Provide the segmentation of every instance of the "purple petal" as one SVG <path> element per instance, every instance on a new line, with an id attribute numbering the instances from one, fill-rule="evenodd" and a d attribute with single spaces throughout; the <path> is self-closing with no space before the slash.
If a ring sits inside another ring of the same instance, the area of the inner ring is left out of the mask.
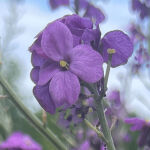
<path id="1" fill-rule="evenodd" d="M 80 91 L 80 84 L 78 79 L 74 74 L 69 71 L 62 71 L 64 72 L 60 72 L 55 75 L 52 79 L 50 83 L 50 88 L 49 86 L 50 93 L 52 97 L 55 101 L 54 101 L 56 105 L 56 106 L 60 106 L 66 103 L 70 104 L 71 105 L 75 103 L 78 99 L 78 98 Z"/>
<path id="2" fill-rule="evenodd" d="M 44 86 L 40 86 L 36 85 L 33 90 L 34 95 L 38 101 L 41 106 L 42 106 L 44 110 L 52 114 L 56 113 L 55 112 L 56 107 L 55 106 L 53 101 L 49 93 L 49 86 L 48 84 Z"/>
<path id="3" fill-rule="evenodd" d="M 112 67 L 116 67 L 122 64 L 125 64 L 128 60 L 128 58 L 132 55 L 133 51 L 133 45 L 130 39 L 126 34 L 121 31 L 117 30 L 113 31 L 112 31 L 105 34 L 103 38 L 101 44 L 102 42 L 102 53 L 104 61 L 104 62 L 108 62 L 108 55 L 107 51 L 110 47 L 110 49 L 115 49 L 116 51 L 116 52 L 114 55 L 113 53 L 111 65 Z"/>
<path id="4" fill-rule="evenodd" d="M 102 23 L 100 22 L 104 21 L 105 17 L 101 10 L 98 8 L 97 8 L 91 4 L 89 4 L 87 8 L 87 10 L 85 14 L 85 17 L 88 17 L 92 19 L 93 20 L 94 18 L 95 24 L 96 26 L 100 24 L 98 23 Z"/>
<path id="5" fill-rule="evenodd" d="M 79 8 L 82 9 L 86 9 L 89 3 L 88 4 L 87 0 L 79 0 Z"/>
<path id="6" fill-rule="evenodd" d="M 39 67 L 34 67 L 31 71 L 30 75 L 32 80 L 36 85 L 39 79 Z"/>
<path id="7" fill-rule="evenodd" d="M 99 44 L 101 35 L 101 33 L 99 29 L 99 28 L 95 29 L 86 29 L 83 34 L 81 40 L 83 40 L 84 44 L 92 44 L 93 48 L 97 50 L 99 48 Z"/>
<path id="8" fill-rule="evenodd" d="M 39 74 L 39 78 L 38 85 L 42 85 L 46 84 L 50 79 L 51 81 L 51 79 L 54 75 L 60 71 L 60 69 L 59 65 L 55 62 L 50 62 L 52 63 L 48 62 L 44 64 L 40 69 Z"/>
<path id="9" fill-rule="evenodd" d="M 92 83 L 96 82 L 102 78 L 103 76 L 103 70 L 102 68 L 103 60 L 100 54 L 91 48 L 90 46 L 86 45 L 79 45 L 72 49 L 72 51 L 70 53 L 70 59 L 71 61 L 70 66 L 70 70 L 79 77 L 83 80 L 87 82 Z"/>
<path id="10" fill-rule="evenodd" d="M 90 19 L 86 18 L 83 18 L 77 15 L 69 15 L 71 16 L 66 16 L 65 18 L 65 22 L 64 22 L 70 30 L 72 34 L 76 35 L 77 36 L 81 36 L 86 28 L 91 29 L 92 29 L 93 25 Z"/>
<path id="11" fill-rule="evenodd" d="M 47 26 L 43 32 L 42 40 L 41 42 L 42 48 L 46 55 L 50 58 L 55 61 L 59 61 L 65 59 L 66 53 L 70 50 L 72 49 L 73 45 L 73 39 L 72 35 L 70 31 L 67 27 L 67 26 L 60 22 L 56 21 Z"/>
<path id="12" fill-rule="evenodd" d="M 85 140 L 87 141 L 84 141 L 81 145 L 78 150 L 90 150 L 90 145 L 89 141 Z"/>
<path id="13" fill-rule="evenodd" d="M 130 131 L 134 131 L 141 130 L 146 123 L 144 122 L 146 121 L 138 118 L 128 118 L 124 120 L 126 121 L 125 122 L 132 125 L 130 129 L 132 130 Z"/>
<path id="14" fill-rule="evenodd" d="M 32 54 L 31 61 L 33 66 L 36 67 L 38 66 L 39 67 L 43 65 L 46 61 L 49 61 L 49 59 L 45 57 L 39 55 L 35 52 L 32 52 Z"/>
<path id="15" fill-rule="evenodd" d="M 28 150 L 26 149 L 35 150 L 42 150 L 41 146 L 36 142 L 28 135 L 24 134 L 20 132 L 15 132 L 9 136 L 6 141 L 5 141 L 1 144 L 0 145 L 0 150 L 7 150 L 5 149 L 14 150 Z"/>
<path id="16" fill-rule="evenodd" d="M 38 55 L 46 57 L 44 56 L 46 56 L 44 52 L 41 47 L 41 46 L 42 32 L 41 32 L 35 37 L 37 38 L 34 43 L 33 43 L 29 49 L 31 52 L 36 52 Z"/>
<path id="17" fill-rule="evenodd" d="M 73 35 L 73 47 L 74 47 L 80 44 L 81 42 L 81 37 L 79 36 Z"/>
<path id="18" fill-rule="evenodd" d="M 56 9 L 57 7 L 65 5 L 69 5 L 69 0 L 49 0 L 50 5 L 52 9 Z"/>

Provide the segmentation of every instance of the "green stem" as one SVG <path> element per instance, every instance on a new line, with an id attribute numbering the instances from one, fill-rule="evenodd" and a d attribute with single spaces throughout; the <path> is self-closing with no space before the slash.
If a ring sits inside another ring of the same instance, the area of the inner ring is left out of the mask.
<path id="1" fill-rule="evenodd" d="M 103 101 L 97 94 L 95 97 L 96 108 L 98 117 L 100 121 L 101 127 L 104 135 L 108 142 L 106 143 L 107 145 L 108 150 L 116 150 L 115 148 L 111 134 L 111 132 L 108 125 L 104 111 L 103 102 Z"/>
<path id="2" fill-rule="evenodd" d="M 75 13 L 78 14 L 79 12 L 79 0 L 75 0 L 74 2 L 75 8 Z"/>
<path id="3" fill-rule="evenodd" d="M 84 82 L 84 86 L 85 86 L 93 93 L 94 93 L 95 104 L 97 113 L 101 126 L 104 136 L 108 142 L 106 143 L 107 145 L 108 150 L 116 150 L 114 144 L 111 134 L 111 132 L 107 122 L 106 117 L 104 112 L 103 99 L 103 95 L 104 97 L 106 90 L 107 92 L 107 87 L 108 79 L 110 71 L 111 63 L 112 55 L 109 55 L 109 60 L 107 66 L 104 82 L 104 88 L 101 94 L 102 95 L 99 95 L 96 89 L 97 88 L 93 88 L 95 87 L 89 84 L 85 83 Z"/>
<path id="4" fill-rule="evenodd" d="M 89 127 L 96 132 L 99 137 L 106 143 L 108 143 L 108 142 L 101 131 L 97 130 L 97 128 L 96 128 L 86 119 L 84 119 L 85 122 L 88 127 Z"/>
<path id="5" fill-rule="evenodd" d="M 3 77 L 0 73 L 0 83 L 4 89 L 8 94 L 9 95 L 11 100 L 16 106 L 23 114 L 29 121 L 37 130 L 38 131 L 44 136 L 45 136 L 48 141 L 51 142 L 56 149 L 66 150 L 68 149 L 64 143 L 62 143 L 62 142 L 50 129 L 46 128 L 43 127 L 43 123 L 31 112 L 27 109 L 21 101 L 13 90 L 8 83 Z"/>
<path id="6" fill-rule="evenodd" d="M 112 55 L 109 55 L 108 64 L 107 65 L 106 72 L 104 80 L 104 95 L 107 90 L 107 85 L 109 76 L 110 70 L 111 65 Z"/>

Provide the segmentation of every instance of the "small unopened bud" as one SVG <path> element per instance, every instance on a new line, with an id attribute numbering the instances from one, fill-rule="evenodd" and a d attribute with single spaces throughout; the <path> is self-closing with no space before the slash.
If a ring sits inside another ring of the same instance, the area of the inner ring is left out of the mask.
<path id="1" fill-rule="evenodd" d="M 116 51 L 115 49 L 109 49 L 111 48 L 107 49 L 107 53 L 109 54 L 113 54 L 117 52 Z"/>
<path id="2" fill-rule="evenodd" d="M 42 115 L 43 125 L 46 126 L 47 122 L 47 115 L 45 111 L 43 109 Z"/>
<path id="3" fill-rule="evenodd" d="M 88 111 L 89 112 L 93 112 L 93 109 L 90 107 Z"/>
<path id="4" fill-rule="evenodd" d="M 76 115 L 80 118 L 81 118 L 81 114 Z"/>

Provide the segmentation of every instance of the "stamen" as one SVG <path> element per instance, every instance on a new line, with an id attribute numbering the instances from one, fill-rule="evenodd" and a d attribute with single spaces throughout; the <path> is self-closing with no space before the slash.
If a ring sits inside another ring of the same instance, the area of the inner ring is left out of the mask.
<path id="1" fill-rule="evenodd" d="M 69 65 L 66 61 L 62 60 L 59 62 L 61 67 L 66 68 L 68 70 L 69 69 Z"/>
<path id="2" fill-rule="evenodd" d="M 117 52 L 116 51 L 115 49 L 109 49 L 111 48 L 107 49 L 107 53 L 109 54 L 113 54 Z"/>

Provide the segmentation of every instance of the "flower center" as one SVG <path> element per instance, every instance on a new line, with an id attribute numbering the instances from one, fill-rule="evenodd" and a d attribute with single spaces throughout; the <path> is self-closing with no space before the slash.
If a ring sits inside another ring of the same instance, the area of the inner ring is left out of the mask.
<path id="1" fill-rule="evenodd" d="M 62 60 L 59 62 L 61 67 L 64 68 L 66 68 L 68 71 L 69 67 L 69 64 L 64 60 Z"/>
<path id="2" fill-rule="evenodd" d="M 115 49 L 109 49 L 111 48 L 107 49 L 107 53 L 109 54 L 113 54 L 117 52 L 116 51 Z"/>

